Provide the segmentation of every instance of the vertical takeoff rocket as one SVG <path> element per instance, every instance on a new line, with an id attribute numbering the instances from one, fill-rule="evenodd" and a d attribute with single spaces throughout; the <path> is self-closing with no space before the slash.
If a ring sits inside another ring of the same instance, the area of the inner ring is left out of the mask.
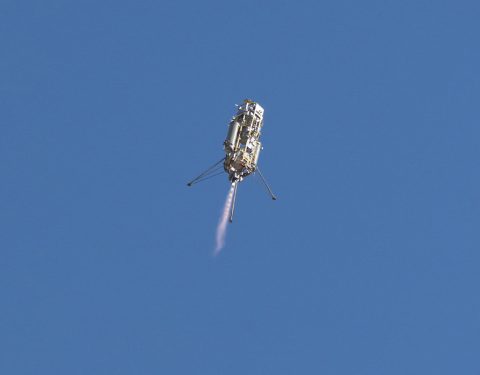
<path id="1" fill-rule="evenodd" d="M 264 109 L 257 103 L 246 98 L 243 103 L 239 106 L 237 112 L 230 122 L 226 139 L 224 143 L 225 156 L 220 160 L 187 184 L 189 186 L 215 176 L 223 173 L 221 170 L 223 163 L 223 169 L 227 174 L 233 190 L 233 198 L 230 211 L 230 221 L 232 223 L 235 205 L 235 201 L 238 185 L 244 178 L 257 172 L 273 200 L 277 200 L 258 167 L 258 161 L 262 145 L 259 140 L 263 123 Z"/>

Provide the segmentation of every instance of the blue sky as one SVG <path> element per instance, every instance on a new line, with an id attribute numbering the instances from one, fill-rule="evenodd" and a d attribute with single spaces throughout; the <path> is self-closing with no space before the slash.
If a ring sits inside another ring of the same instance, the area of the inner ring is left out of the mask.
<path id="1" fill-rule="evenodd" d="M 480 372 L 479 226 L 480 52 L 478 45 L 480 6 L 476 1 L 262 1 L 250 3 L 217 1 L 3 1 L 0 6 L 0 178 L 0 373 L 7 374 L 471 374 Z M 225 176 L 188 188 L 186 182 L 222 156 L 222 143 L 235 105 L 247 97 L 259 101 L 266 110 L 260 166 L 280 200 L 272 203 L 256 175 L 239 186 L 235 221 L 229 228 L 226 246 L 218 258 L 212 257 L 215 230 L 229 185 Z"/>

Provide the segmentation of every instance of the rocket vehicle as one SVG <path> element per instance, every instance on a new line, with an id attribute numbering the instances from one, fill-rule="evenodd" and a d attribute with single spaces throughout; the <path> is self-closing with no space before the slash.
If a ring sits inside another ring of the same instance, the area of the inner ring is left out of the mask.
<path id="1" fill-rule="evenodd" d="M 229 124 L 228 129 L 227 136 L 223 144 L 225 153 L 224 157 L 201 174 L 187 184 L 189 186 L 226 172 L 233 189 L 233 202 L 230 214 L 230 221 L 232 223 L 235 206 L 235 202 L 238 186 L 246 177 L 252 174 L 258 173 L 270 196 L 274 201 L 276 198 L 260 170 L 258 166 L 259 155 L 262 149 L 262 144 L 259 140 L 263 124 L 264 110 L 260 104 L 246 98 L 242 104 L 238 106 L 237 112 Z"/>

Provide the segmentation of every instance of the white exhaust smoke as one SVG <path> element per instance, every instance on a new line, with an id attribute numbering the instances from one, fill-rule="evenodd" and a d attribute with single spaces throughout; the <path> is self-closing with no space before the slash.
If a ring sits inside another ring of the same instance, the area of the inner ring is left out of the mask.
<path id="1" fill-rule="evenodd" d="M 218 255 L 224 246 L 225 244 L 225 240 L 228 222 L 232 204 L 235 185 L 232 184 L 228 194 L 224 205 L 223 212 L 217 227 L 216 238 L 216 247 L 214 252 L 214 256 Z"/>

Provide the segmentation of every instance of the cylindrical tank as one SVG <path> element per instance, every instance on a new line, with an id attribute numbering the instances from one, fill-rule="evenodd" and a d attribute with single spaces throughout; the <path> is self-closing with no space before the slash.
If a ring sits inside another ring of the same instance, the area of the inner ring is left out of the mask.
<path id="1" fill-rule="evenodd" d="M 239 123 L 235 121 L 230 123 L 225 144 L 228 144 L 232 147 L 232 149 L 235 144 L 240 126 L 240 124 Z"/>
<path id="2" fill-rule="evenodd" d="M 262 146 L 261 142 L 257 142 L 257 143 L 253 160 L 254 165 L 256 166 L 259 158 L 259 156 Z"/>

